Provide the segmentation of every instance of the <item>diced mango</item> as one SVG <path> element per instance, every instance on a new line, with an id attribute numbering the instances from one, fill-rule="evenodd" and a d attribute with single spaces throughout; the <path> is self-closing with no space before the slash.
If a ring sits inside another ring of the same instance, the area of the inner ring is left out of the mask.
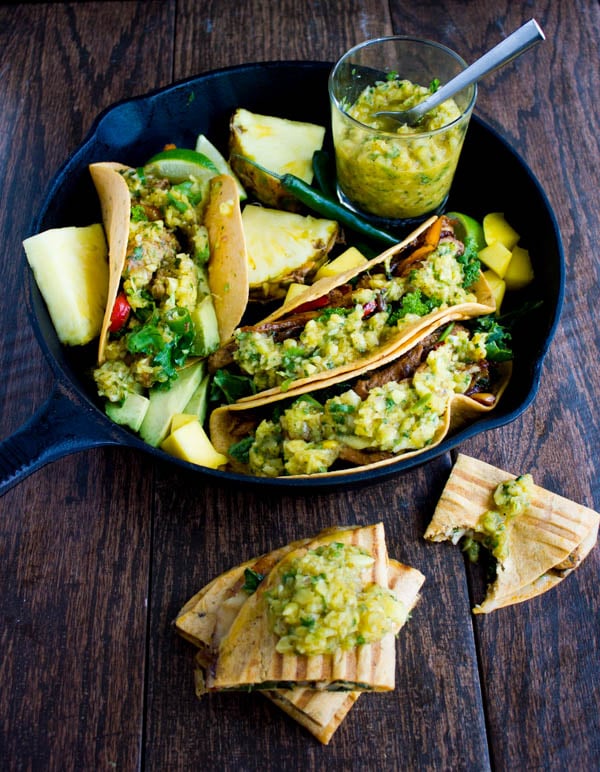
<path id="1" fill-rule="evenodd" d="M 533 280 L 534 276 L 533 268 L 528 250 L 516 245 L 512 252 L 512 256 L 505 274 L 504 279 L 508 290 L 516 290 L 521 289 L 527 285 Z"/>
<path id="2" fill-rule="evenodd" d="M 505 219 L 504 213 L 494 212 L 486 215 L 483 220 L 483 228 L 485 240 L 488 246 L 499 242 L 510 251 L 512 250 L 519 240 L 520 236 Z"/>
<path id="3" fill-rule="evenodd" d="M 308 289 L 308 285 L 303 284 L 299 283 L 291 283 L 288 288 L 287 293 L 285 297 L 284 304 L 288 304 Z"/>
<path id="4" fill-rule="evenodd" d="M 337 257 L 321 266 L 315 275 L 314 280 L 316 281 L 325 277 L 333 277 L 352 269 L 363 265 L 368 262 L 366 257 L 355 247 L 350 247 Z"/>
<path id="5" fill-rule="evenodd" d="M 183 424 L 168 435 L 161 445 L 161 449 L 173 456 L 191 463 L 214 469 L 227 464 L 227 457 L 217 452 L 200 423 L 196 419 Z"/>
<path id="6" fill-rule="evenodd" d="M 512 251 L 498 241 L 496 241 L 478 252 L 478 257 L 480 261 L 490 268 L 502 279 L 505 274 L 512 256 Z"/>
<path id="7" fill-rule="evenodd" d="M 506 282 L 501 278 L 492 270 L 483 271 L 483 275 L 489 285 L 495 301 L 496 307 L 496 315 L 500 314 L 500 309 L 503 301 L 506 289 Z"/>
<path id="8" fill-rule="evenodd" d="M 193 421 L 198 421 L 198 416 L 194 414 L 177 413 L 172 416 L 170 429 L 170 433 L 174 432 L 182 426 Z"/>

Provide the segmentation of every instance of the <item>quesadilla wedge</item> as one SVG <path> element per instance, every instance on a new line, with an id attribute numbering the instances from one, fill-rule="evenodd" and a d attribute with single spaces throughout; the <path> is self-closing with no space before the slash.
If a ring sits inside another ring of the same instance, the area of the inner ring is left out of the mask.
<path id="1" fill-rule="evenodd" d="M 211 582 L 187 602 L 176 618 L 175 625 L 179 634 L 199 648 L 195 677 L 199 696 L 204 692 L 204 673 L 217 656 L 220 642 L 228 631 L 236 614 L 253 590 L 247 587 L 248 577 L 261 580 L 284 555 L 301 545 L 308 544 L 311 540 L 301 540 L 235 567 Z M 266 691 L 262 693 L 326 745 L 361 692 L 329 692 L 298 687 L 293 689 Z M 391 559 L 388 566 L 389 585 L 409 611 L 415 606 L 424 577 L 420 572 Z M 319 536 L 338 531 L 337 527 L 323 532 Z"/>
<path id="2" fill-rule="evenodd" d="M 209 371 L 219 370 L 247 376 L 252 380 L 253 392 L 237 401 L 253 401 L 344 374 L 406 349 L 426 329 L 445 320 L 460 320 L 495 312 L 495 300 L 483 276 L 475 252 L 465 252 L 464 244 L 455 236 L 451 219 L 440 217 L 430 219 L 404 240 L 366 263 L 333 277 L 324 277 L 258 324 L 239 328 L 231 340 L 209 358 Z"/>
<path id="3" fill-rule="evenodd" d="M 206 691 L 288 688 L 299 686 L 332 690 L 351 691 L 355 690 L 384 691 L 394 689 L 395 665 L 394 629 L 405 622 L 407 612 L 403 605 L 389 589 L 388 560 L 383 524 L 333 531 L 291 552 L 278 563 L 241 608 L 229 631 L 220 643 L 217 660 L 206 672 Z"/>
<path id="4" fill-rule="evenodd" d="M 545 592 L 558 584 L 582 562 L 596 543 L 600 518 L 596 512 L 534 484 L 530 475 L 515 476 L 484 462 L 459 454 L 425 534 L 425 539 L 436 542 L 450 541 L 456 544 L 467 538 L 467 547 L 480 543 L 489 550 L 496 561 L 496 578 L 488 588 L 484 601 L 473 609 L 474 613 L 482 614 L 530 599 Z"/>
<path id="5" fill-rule="evenodd" d="M 403 354 L 392 353 L 378 362 L 376 370 L 369 364 L 352 373 L 351 380 L 344 376 L 305 385 L 274 397 L 222 406 L 211 412 L 209 429 L 214 447 L 229 459 L 229 467 L 237 472 L 259 476 L 304 476 L 345 474 L 388 465 L 400 459 L 409 458 L 436 446 L 450 433 L 494 408 L 508 383 L 511 372 L 511 361 L 491 361 L 494 354 L 488 344 L 491 333 L 475 331 L 481 320 L 469 322 L 451 322 L 429 330 Z M 511 356 L 506 348 L 502 356 Z"/>

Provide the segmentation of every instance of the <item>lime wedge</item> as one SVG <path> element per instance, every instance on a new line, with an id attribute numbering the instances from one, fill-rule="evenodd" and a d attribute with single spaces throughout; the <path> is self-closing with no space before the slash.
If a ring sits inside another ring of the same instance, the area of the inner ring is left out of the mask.
<path id="1" fill-rule="evenodd" d="M 206 182 L 220 173 L 216 165 L 204 154 L 191 149 L 179 148 L 174 148 L 157 153 L 146 163 L 145 170 L 167 179 L 173 183 L 179 183 L 188 180 L 192 177 Z"/>
<path id="2" fill-rule="evenodd" d="M 212 161 L 221 174 L 227 174 L 231 176 L 235 179 L 240 201 L 246 200 L 247 195 L 241 183 L 222 154 L 210 141 L 205 135 L 201 134 L 197 137 L 196 147 L 196 151 L 204 155 Z"/>
<path id="3" fill-rule="evenodd" d="M 478 252 L 486 246 L 483 228 L 479 222 L 470 216 L 457 212 L 450 212 L 445 214 L 445 216 L 458 222 L 455 228 L 456 235 L 466 246 L 468 242 L 473 245 L 474 249 Z"/>

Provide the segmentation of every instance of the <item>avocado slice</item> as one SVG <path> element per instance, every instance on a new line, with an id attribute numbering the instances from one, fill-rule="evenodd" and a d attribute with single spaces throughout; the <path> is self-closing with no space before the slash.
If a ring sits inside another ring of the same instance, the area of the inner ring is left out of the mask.
<path id="1" fill-rule="evenodd" d="M 183 412 L 187 414 L 192 414 L 197 416 L 200 423 L 203 424 L 206 418 L 208 403 L 208 391 L 210 380 L 210 376 L 206 375 L 203 379 L 198 387 L 185 407 Z"/>
<path id="2" fill-rule="evenodd" d="M 106 402 L 105 411 L 108 417 L 117 424 L 124 425 L 137 432 L 140 428 L 150 405 L 150 400 L 146 397 L 137 393 L 129 393 L 122 403 Z"/>
<path id="3" fill-rule="evenodd" d="M 206 366 L 204 360 L 198 360 L 178 371 L 178 377 L 168 390 L 155 388 L 150 391 L 149 398 L 149 405 L 138 432 L 143 440 L 156 448 L 167 436 L 173 414 L 182 412 L 204 377 Z"/>
<path id="4" fill-rule="evenodd" d="M 207 294 L 190 314 L 195 328 L 195 338 L 192 351 L 193 356 L 205 357 L 219 348 L 220 342 L 219 328 L 212 297 Z"/>

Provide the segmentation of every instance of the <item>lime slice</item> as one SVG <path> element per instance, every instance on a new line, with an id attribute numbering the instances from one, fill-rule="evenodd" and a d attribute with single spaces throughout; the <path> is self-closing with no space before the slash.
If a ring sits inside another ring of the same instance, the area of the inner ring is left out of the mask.
<path id="1" fill-rule="evenodd" d="M 456 236 L 466 245 L 471 243 L 477 252 L 484 248 L 486 245 L 483 228 L 479 222 L 470 216 L 457 212 L 450 212 L 445 214 L 445 216 L 458 222 L 455 228 Z"/>
<path id="2" fill-rule="evenodd" d="M 196 147 L 196 151 L 204 155 L 212 161 L 221 174 L 227 174 L 231 176 L 235 179 L 240 201 L 246 200 L 247 195 L 241 183 L 220 151 L 215 147 L 205 135 L 201 134 L 197 137 Z"/>
<path id="3" fill-rule="evenodd" d="M 174 148 L 157 153 L 147 162 L 145 169 L 174 183 L 183 182 L 193 177 L 206 182 L 220 173 L 215 164 L 205 155 L 194 150 L 182 148 Z"/>

